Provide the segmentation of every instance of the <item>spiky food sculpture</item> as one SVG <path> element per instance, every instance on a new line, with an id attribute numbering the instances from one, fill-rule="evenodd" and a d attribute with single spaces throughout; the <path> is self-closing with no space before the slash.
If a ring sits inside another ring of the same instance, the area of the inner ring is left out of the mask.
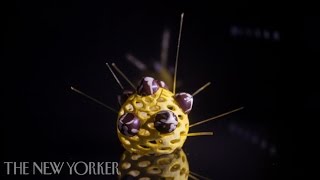
<path id="1" fill-rule="evenodd" d="M 144 156 L 126 151 L 123 154 L 121 160 L 119 164 L 119 179 L 139 179 L 143 180 L 160 179 L 183 180 L 187 180 L 189 175 L 189 166 L 187 158 L 185 154 L 182 150 L 180 150 L 173 153 L 157 156 Z"/>
<path id="2" fill-rule="evenodd" d="M 192 95 L 184 92 L 176 93 L 176 83 L 179 48 L 183 18 L 183 14 L 181 14 L 180 28 L 178 42 L 174 73 L 172 89 L 170 92 L 167 84 L 163 81 L 155 79 L 151 77 L 143 77 L 137 88 L 122 71 L 113 63 L 112 65 L 117 72 L 131 85 L 132 90 L 126 90 L 117 77 L 107 62 L 106 64 L 123 92 L 122 96 L 118 96 L 118 100 L 121 107 L 119 111 L 76 89 L 71 87 L 72 90 L 88 98 L 114 112 L 118 114 L 117 123 L 117 135 L 124 148 L 130 152 L 141 155 L 158 155 L 169 154 L 181 149 L 187 137 L 192 136 L 213 135 L 213 132 L 199 132 L 189 133 L 189 128 L 202 124 L 243 109 L 243 107 L 191 124 L 189 124 L 188 114 L 191 112 L 193 104 L 193 97 L 211 84 L 207 83 L 192 94 Z M 162 72 L 162 77 L 167 80 L 170 74 Z"/>

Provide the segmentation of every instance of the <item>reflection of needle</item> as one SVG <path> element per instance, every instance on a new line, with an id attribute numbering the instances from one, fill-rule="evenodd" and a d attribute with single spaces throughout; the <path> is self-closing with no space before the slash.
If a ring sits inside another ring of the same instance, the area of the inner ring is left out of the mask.
<path id="1" fill-rule="evenodd" d="M 163 37 L 161 45 L 161 50 L 160 59 L 162 68 L 166 67 L 167 65 L 168 55 L 169 43 L 170 37 L 170 33 L 166 28 L 165 31 L 163 33 Z"/>
<path id="2" fill-rule="evenodd" d="M 127 60 L 135 66 L 141 71 L 145 71 L 147 68 L 145 64 L 141 61 L 131 54 L 126 54 L 126 56 Z"/>

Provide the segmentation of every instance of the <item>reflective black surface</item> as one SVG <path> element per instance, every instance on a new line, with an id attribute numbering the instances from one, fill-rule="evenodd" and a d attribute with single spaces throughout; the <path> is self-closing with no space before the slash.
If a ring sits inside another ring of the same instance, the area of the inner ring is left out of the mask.
<path id="1" fill-rule="evenodd" d="M 243 106 L 245 109 L 212 122 L 192 128 L 189 132 L 206 131 L 215 131 L 215 136 L 189 137 L 183 147 L 188 159 L 190 171 L 212 179 L 276 179 L 280 177 L 281 161 L 280 133 L 285 133 L 282 124 L 290 131 L 286 136 L 288 144 L 293 142 L 291 135 L 292 126 L 278 116 L 280 109 L 278 102 L 279 64 L 286 56 L 284 50 L 287 46 L 286 38 L 290 35 L 282 17 L 262 12 L 248 15 L 242 12 L 252 9 L 240 3 L 231 8 L 225 4 L 220 6 L 227 10 L 222 13 L 214 13 L 219 9 L 219 5 L 178 3 L 172 4 L 156 4 L 152 5 L 95 3 L 80 1 L 70 2 L 13 2 L 13 9 L 8 15 L 5 57 L 9 72 L 3 74 L 5 112 L 6 117 L 2 118 L 4 137 L 4 156 L 1 160 L 2 176 L 6 178 L 33 178 L 73 179 L 77 178 L 94 179 L 111 179 L 116 177 L 110 176 L 71 176 L 67 175 L 43 176 L 7 176 L 3 174 L 4 161 L 27 161 L 31 162 L 56 161 L 83 161 L 90 162 L 114 161 L 119 162 L 124 151 L 116 135 L 116 114 L 71 91 L 70 86 L 78 88 L 114 108 L 118 108 L 117 95 L 122 92 L 105 65 L 106 62 L 114 62 L 136 83 L 144 75 L 124 58 L 128 52 L 145 62 L 153 73 L 153 62 L 160 60 L 160 47 L 163 29 L 168 28 L 171 33 L 168 67 L 172 67 L 174 63 L 179 23 L 180 13 L 185 11 L 185 18 L 181 46 L 178 74 L 179 85 L 178 90 L 191 93 L 210 80 L 213 84 L 195 97 L 193 109 L 189 116 L 191 123 Z M 260 32 L 268 35 L 252 35 Z M 126 87 L 131 87 L 122 79 Z"/>

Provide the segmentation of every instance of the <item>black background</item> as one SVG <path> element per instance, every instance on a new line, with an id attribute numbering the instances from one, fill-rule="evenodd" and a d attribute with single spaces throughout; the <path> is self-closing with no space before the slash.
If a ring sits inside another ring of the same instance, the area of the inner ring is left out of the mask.
<path id="1" fill-rule="evenodd" d="M 318 32 L 317 16 L 302 16 L 284 11 L 283 7 L 271 2 L 258 4 L 251 2 L 227 2 L 223 4 L 203 2 L 175 2 L 147 3 L 70 1 L 66 2 L 47 1 L 26 2 L 21 1 L 3 6 L 5 14 L 4 52 L 2 70 L 2 82 L 4 110 L 1 122 L 1 132 L 4 132 L 4 154 L 3 161 L 118 161 L 124 150 L 116 137 L 115 124 L 117 115 L 71 91 L 70 86 L 78 88 L 109 105 L 118 108 L 116 98 L 121 91 L 105 66 L 105 62 L 115 62 L 132 80 L 138 80 L 142 74 L 124 58 L 126 53 L 131 53 L 151 67 L 154 60 L 159 60 L 162 31 L 167 27 L 171 32 L 169 56 L 169 65 L 173 67 L 177 42 L 180 14 L 185 11 L 185 17 L 181 45 L 178 79 L 183 83 L 179 91 L 192 92 L 210 80 L 212 85 L 196 97 L 193 110 L 189 118 L 194 122 L 243 106 L 245 110 L 198 127 L 191 131 L 214 131 L 216 135 L 212 137 L 189 137 L 184 147 L 192 171 L 214 179 L 279 179 L 281 170 L 288 168 L 287 178 L 303 175 L 303 168 L 293 158 L 298 152 L 296 143 L 304 138 L 294 137 L 297 126 L 302 127 L 293 119 L 279 115 L 286 109 L 282 105 L 283 101 L 293 102 L 293 98 L 300 102 L 294 108 L 305 110 L 313 109 L 316 101 L 316 89 L 309 90 L 309 82 L 314 82 L 317 69 L 313 66 L 319 37 Z M 280 40 L 274 40 L 244 36 L 233 36 L 230 32 L 231 27 L 267 29 L 271 32 L 277 31 L 280 35 Z M 302 88 L 297 91 L 306 96 L 302 99 L 281 88 L 295 83 Z M 250 138 L 255 135 L 260 138 L 259 144 L 251 143 Z M 87 176 L 86 178 L 108 179 L 113 177 L 99 176 Z M 268 143 L 268 148 L 264 149 L 260 146 L 262 139 Z M 276 147 L 276 152 L 270 155 L 269 147 Z M 241 132 L 235 133 L 230 127 L 241 128 Z M 5 176 L 2 171 L 1 177 L 19 178 L 16 176 Z M 46 178 L 65 178 L 63 175 Z M 305 58 L 296 63 L 293 59 Z M 66 176 L 66 178 L 81 178 L 76 176 Z M 308 67 L 312 69 L 303 74 Z M 289 110 L 291 114 L 295 111 Z"/>

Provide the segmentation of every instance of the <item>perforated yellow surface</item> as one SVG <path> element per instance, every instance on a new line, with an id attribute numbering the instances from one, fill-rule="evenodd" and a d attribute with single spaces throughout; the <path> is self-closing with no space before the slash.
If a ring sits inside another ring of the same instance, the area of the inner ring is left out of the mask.
<path id="1" fill-rule="evenodd" d="M 132 137 L 124 136 L 117 128 L 117 133 L 120 140 L 125 149 L 132 153 L 135 153 L 143 155 L 156 155 L 167 154 L 171 153 L 175 150 L 182 147 L 186 139 L 189 128 L 189 122 L 188 117 L 181 109 L 177 103 L 174 98 L 174 94 L 168 90 L 161 87 L 155 94 L 147 96 L 142 96 L 135 94 L 131 95 L 127 100 L 122 106 L 119 112 L 118 118 L 125 113 L 129 112 L 135 114 L 139 118 L 141 122 L 141 126 L 138 134 Z M 173 112 L 177 116 L 178 120 L 178 124 L 176 128 L 172 133 L 162 134 L 154 128 L 154 117 L 158 112 L 163 110 L 169 110 Z"/>
<path id="2" fill-rule="evenodd" d="M 126 150 L 123 154 L 121 160 L 119 164 L 119 180 L 127 176 L 131 176 L 136 177 L 133 179 L 142 180 L 164 179 L 169 180 L 187 180 L 189 172 L 189 167 L 186 155 L 182 150 L 178 150 L 173 153 L 159 156 L 144 156 L 136 154 L 132 154 Z"/>

